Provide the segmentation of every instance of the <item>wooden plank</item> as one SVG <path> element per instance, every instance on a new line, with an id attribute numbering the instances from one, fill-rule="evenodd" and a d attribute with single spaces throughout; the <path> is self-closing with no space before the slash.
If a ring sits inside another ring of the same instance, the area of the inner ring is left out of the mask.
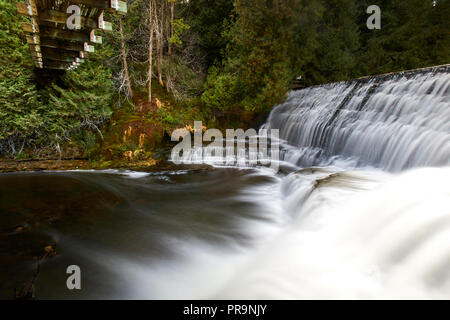
<path id="1" fill-rule="evenodd" d="M 71 58 L 79 57 L 79 55 L 80 53 L 76 51 L 72 51 L 59 48 L 53 48 L 43 47 L 42 50 L 42 54 L 46 55 L 44 56 L 51 55 L 58 55 L 66 57 L 73 57 Z"/>
<path id="2" fill-rule="evenodd" d="M 41 52 L 31 51 L 32 58 L 33 57 L 35 57 L 42 58 L 42 54 Z"/>
<path id="3" fill-rule="evenodd" d="M 36 13 L 37 16 L 39 14 L 38 9 L 36 4 L 36 0 L 28 0 L 29 6 L 27 7 L 31 7 L 31 11 L 33 12 L 37 12 Z"/>
<path id="4" fill-rule="evenodd" d="M 44 68 L 48 69 L 57 70 L 68 70 L 68 67 L 64 66 L 50 66 L 48 65 Z"/>
<path id="5" fill-rule="evenodd" d="M 43 58 L 44 64 L 46 61 L 57 62 L 71 62 L 75 61 L 76 58 L 72 57 L 67 57 L 55 55 L 45 55 Z"/>
<path id="6" fill-rule="evenodd" d="M 41 37 L 41 47 L 53 48 L 62 49 L 66 50 L 79 52 L 80 51 L 85 51 L 84 48 L 84 44 L 77 42 L 57 41 L 59 40 L 46 38 Z"/>
<path id="7" fill-rule="evenodd" d="M 39 20 L 42 21 L 55 23 L 66 24 L 69 15 L 63 12 L 58 11 L 54 10 L 47 10 L 42 12 L 39 16 Z M 102 29 L 106 31 L 110 31 L 109 28 L 112 30 L 112 23 L 104 21 L 104 26 L 99 25 L 99 20 L 80 16 L 81 24 L 82 29 Z"/>
<path id="8" fill-rule="evenodd" d="M 16 4 L 17 10 L 20 15 L 31 16 L 37 16 L 38 14 L 37 8 L 26 4 L 25 3 L 17 2 Z"/>
<path id="9" fill-rule="evenodd" d="M 102 44 L 102 37 L 100 36 L 95 35 L 95 30 L 91 30 L 90 37 L 90 42 L 100 44 Z"/>
<path id="10" fill-rule="evenodd" d="M 64 67 L 66 68 L 70 66 L 72 64 L 68 62 L 64 62 L 52 61 L 46 60 L 48 61 L 44 61 L 44 67 Z"/>
<path id="11" fill-rule="evenodd" d="M 81 4 L 90 7 L 95 8 L 106 9 L 110 8 L 110 1 L 108 0 L 71 0 L 70 3 L 73 4 Z"/>
<path id="12" fill-rule="evenodd" d="M 40 45 L 30 44 L 29 43 L 30 52 L 41 52 L 41 48 Z"/>
<path id="13" fill-rule="evenodd" d="M 111 1 L 111 8 L 112 8 L 118 12 L 116 13 L 118 13 L 122 15 L 126 15 L 127 11 L 127 3 L 126 1 L 112 0 Z"/>
<path id="14" fill-rule="evenodd" d="M 111 22 L 104 21 L 104 24 L 102 28 L 99 28 L 105 31 L 111 31 L 113 30 L 113 26 Z"/>
<path id="15" fill-rule="evenodd" d="M 98 23 L 97 21 L 98 27 L 98 28 L 103 30 L 106 31 L 112 31 L 112 23 L 105 21 L 104 22 L 103 16 L 104 18 L 103 12 L 104 11 L 102 11 L 98 18 Z"/>
<path id="16" fill-rule="evenodd" d="M 36 31 L 34 27 L 31 23 L 22 23 L 22 29 L 24 32 L 31 33 L 35 33 Z"/>
<path id="17" fill-rule="evenodd" d="M 44 62 L 47 61 L 70 62 L 76 61 L 74 60 L 77 58 L 73 57 L 67 57 L 59 56 L 47 55 L 42 58 L 42 59 Z"/>
<path id="18" fill-rule="evenodd" d="M 40 33 L 42 37 L 65 40 L 81 42 L 86 42 L 90 41 L 90 36 L 87 34 L 80 32 L 71 31 L 52 28 L 45 26 L 47 27 L 41 27 Z"/>
<path id="19" fill-rule="evenodd" d="M 82 59 L 88 59 L 89 57 L 88 53 L 84 51 L 80 51 L 79 53 L 79 57 Z"/>
<path id="20" fill-rule="evenodd" d="M 26 35 L 27 42 L 28 44 L 32 44 L 39 45 L 40 43 L 40 36 L 36 34 L 32 34 L 30 35 Z"/>
<path id="21" fill-rule="evenodd" d="M 126 15 L 127 13 L 127 2 L 123 1 L 117 1 L 119 2 L 119 6 L 117 10 L 118 13 L 122 15 Z"/>
<path id="22" fill-rule="evenodd" d="M 95 52 L 95 47 L 91 45 L 89 45 L 86 41 L 84 44 L 84 49 L 83 51 L 92 53 Z"/>

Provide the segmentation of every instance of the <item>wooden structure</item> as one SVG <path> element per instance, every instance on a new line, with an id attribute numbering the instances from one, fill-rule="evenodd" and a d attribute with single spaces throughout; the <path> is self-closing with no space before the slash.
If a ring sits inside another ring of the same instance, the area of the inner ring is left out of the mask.
<path id="1" fill-rule="evenodd" d="M 18 14 L 24 15 L 30 18 L 29 23 L 23 23 L 23 27 L 36 68 L 68 70 L 75 68 L 88 59 L 88 53 L 95 51 L 94 44 L 102 44 L 102 37 L 97 34 L 101 31 L 112 31 L 112 23 L 103 20 L 104 12 L 113 12 L 124 15 L 127 11 L 127 1 L 111 0 L 27 0 L 27 2 L 16 2 Z"/>

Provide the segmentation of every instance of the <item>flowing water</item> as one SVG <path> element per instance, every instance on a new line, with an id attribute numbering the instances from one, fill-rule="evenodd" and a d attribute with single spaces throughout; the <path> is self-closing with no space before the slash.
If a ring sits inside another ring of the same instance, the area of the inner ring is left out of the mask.
<path id="1" fill-rule="evenodd" d="M 32 262 L 23 263 L 23 257 L 34 256 L 46 244 L 56 244 L 57 255 L 43 261 L 35 285 L 37 298 L 214 299 L 300 299 L 323 298 L 381 299 L 402 298 L 450 299 L 450 74 L 448 66 L 438 68 L 313 87 L 291 93 L 285 104 L 275 107 L 263 128 L 279 129 L 282 148 L 279 174 L 266 168 L 220 167 L 198 172 L 182 171 L 147 173 L 111 171 L 16 173 L 0 175 L 0 219 L 2 250 L 0 295 L 9 298 L 14 287 L 33 273 L 36 267 Z M 77 264 L 82 270 L 82 291 L 69 291 L 66 287 L 66 267 Z M 18 224 L 25 230 L 16 232 Z"/>

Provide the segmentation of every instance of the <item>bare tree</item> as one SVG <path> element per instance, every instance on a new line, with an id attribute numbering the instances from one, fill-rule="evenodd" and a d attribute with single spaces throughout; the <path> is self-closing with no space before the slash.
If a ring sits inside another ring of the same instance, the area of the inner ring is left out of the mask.
<path id="1" fill-rule="evenodd" d="M 123 29 L 122 22 L 122 18 L 120 18 L 119 21 L 119 29 L 121 44 L 121 55 L 124 72 L 124 76 L 127 89 L 127 93 L 130 98 L 133 98 L 133 93 L 132 89 L 131 84 L 128 67 L 126 55 L 125 43 Z"/>
<path id="2" fill-rule="evenodd" d="M 172 80 L 170 70 L 171 66 L 172 50 L 172 45 L 171 41 L 174 34 L 174 11 L 175 1 L 177 0 L 168 0 L 170 3 L 170 27 L 169 34 L 168 39 L 169 37 L 168 44 L 168 48 L 167 69 L 166 74 L 167 90 L 168 92 L 172 90 Z"/>
<path id="3" fill-rule="evenodd" d="M 158 1 L 159 5 L 159 10 L 155 9 L 156 31 L 157 40 L 156 43 L 157 49 L 156 47 L 157 55 L 157 64 L 158 80 L 160 85 L 164 87 L 164 84 L 162 76 L 163 70 L 163 60 L 164 38 L 164 20 L 165 16 L 164 14 L 165 4 L 165 0 L 161 0 L 163 1 Z"/>
<path id="4" fill-rule="evenodd" d="M 149 29 L 148 64 L 148 75 L 147 79 L 148 87 L 148 102 L 152 103 L 152 87 L 153 67 L 153 39 L 155 28 L 155 22 L 156 14 L 154 14 L 154 10 L 156 13 L 156 0 L 150 0 L 149 2 L 148 15 Z"/>

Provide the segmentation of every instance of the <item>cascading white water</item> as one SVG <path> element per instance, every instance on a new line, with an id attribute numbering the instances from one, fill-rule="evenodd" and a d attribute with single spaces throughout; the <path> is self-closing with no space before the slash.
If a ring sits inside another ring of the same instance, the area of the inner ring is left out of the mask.
<path id="1" fill-rule="evenodd" d="M 288 145 L 283 156 L 284 160 L 294 163 L 302 167 L 332 165 L 344 160 L 358 167 L 371 166 L 394 172 L 410 168 L 428 166 L 445 166 L 450 164 L 450 65 L 433 69 L 382 76 L 313 87 L 291 93 L 287 101 L 273 110 L 266 125 L 267 129 L 280 129 L 280 138 L 286 141 Z"/>
<path id="2" fill-rule="evenodd" d="M 302 299 L 384 299 L 401 298 L 424 299 L 450 299 L 450 167 L 450 67 L 444 66 L 438 68 L 314 87 L 291 93 L 287 102 L 273 109 L 265 128 L 280 129 L 280 138 L 286 142 L 282 159 L 304 169 L 292 173 L 282 179 L 280 190 L 282 201 L 281 211 L 292 219 L 276 239 L 263 245 L 218 295 L 223 298 Z"/>
<path id="3" fill-rule="evenodd" d="M 321 183 L 305 195 L 311 180 L 291 175 L 285 183 L 298 193 L 284 195 L 291 198 L 303 199 L 300 206 L 291 206 L 293 199 L 287 202 L 287 210 L 292 210 L 298 214 L 290 226 L 284 229 L 275 240 L 270 241 L 255 253 L 221 292 L 218 297 L 233 299 L 426 299 L 450 299 L 450 168 L 427 168 L 392 177 L 368 172 L 342 172 Z M 323 178 L 325 171 L 319 170 L 315 175 L 319 180 Z"/>

